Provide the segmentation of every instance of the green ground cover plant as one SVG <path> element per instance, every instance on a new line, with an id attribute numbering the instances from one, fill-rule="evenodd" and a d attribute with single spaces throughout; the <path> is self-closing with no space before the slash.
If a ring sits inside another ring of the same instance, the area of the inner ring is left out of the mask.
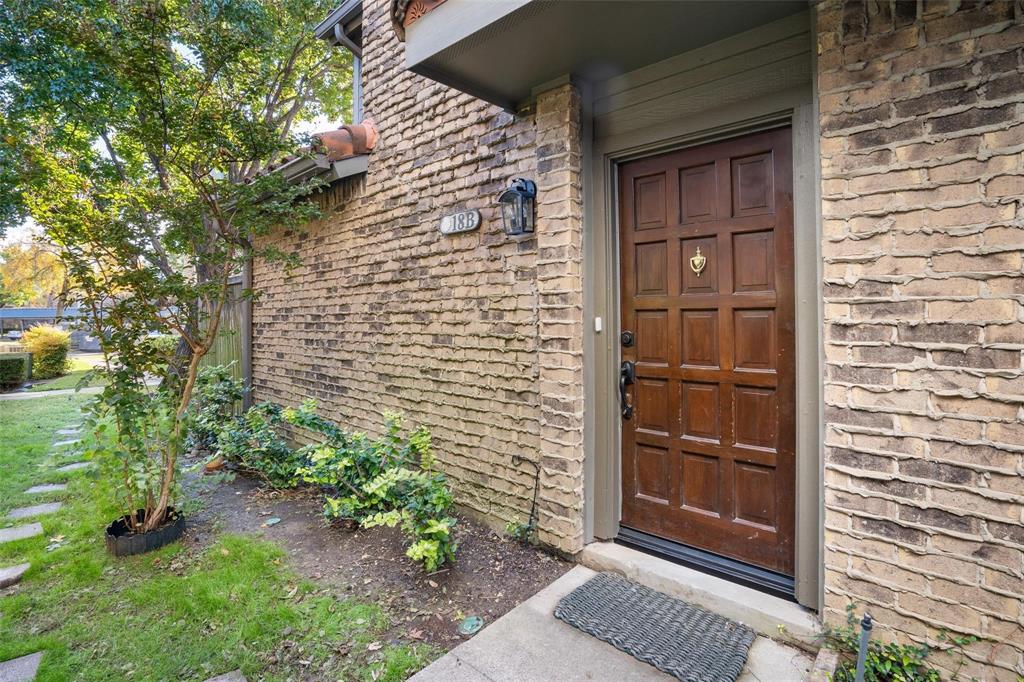
<path id="1" fill-rule="evenodd" d="M 869 642 L 865 665 L 864 682 L 939 682 L 944 678 L 939 670 L 931 665 L 928 658 L 934 649 L 926 644 L 902 644 L 883 640 L 876 634 Z M 847 614 L 846 623 L 841 626 L 826 628 L 825 643 L 839 653 L 842 659 L 832 678 L 833 682 L 855 682 L 857 659 L 861 631 L 854 604 L 850 603 L 846 608 Z M 957 637 L 941 632 L 939 638 L 947 648 L 960 653 L 962 661 L 963 648 L 978 640 L 974 637 Z M 959 679 L 955 670 L 953 679 Z"/>
<path id="2" fill-rule="evenodd" d="M 297 679 L 402 680 L 436 655 L 428 646 L 387 642 L 388 617 L 377 605 L 336 597 L 289 571 L 284 553 L 272 543 L 248 536 L 217 533 L 201 546 L 180 543 L 143 556 L 115 559 L 103 551 L 102 529 L 119 507 L 106 480 L 87 471 L 65 475 L 69 489 L 55 497 L 66 504 L 61 511 L 40 518 L 46 536 L 0 546 L 0 566 L 29 561 L 33 566 L 16 592 L 0 599 L 0 661 L 41 650 L 45 652 L 38 682 L 74 680 L 201 680 L 239 667 L 250 679 L 277 680 Z M 31 484 L 61 480 L 56 473 L 41 473 L 40 463 L 47 461 L 56 430 L 80 421 L 86 397 L 62 395 L 5 403 L 0 411 L 0 471 L 0 517 L 11 508 L 41 502 L 22 493 Z"/>
<path id="3" fill-rule="evenodd" d="M 193 400 L 189 409 L 190 419 L 188 441 L 191 446 L 206 449 L 215 446 L 220 433 L 232 418 L 235 405 L 242 400 L 245 394 L 242 381 L 235 379 L 230 365 L 207 366 L 199 370 Z"/>
<path id="4" fill-rule="evenodd" d="M 276 488 L 285 488 L 308 482 L 326 490 L 324 512 L 328 518 L 354 521 L 365 528 L 400 526 L 410 539 L 407 556 L 432 572 L 454 559 L 456 548 L 452 533 L 455 523 L 452 494 L 444 474 L 436 470 L 429 431 L 422 426 L 405 434 L 400 415 L 385 413 L 384 434 L 378 438 L 348 431 L 316 413 L 316 401 L 308 401 L 298 408 L 283 408 L 272 403 L 258 403 L 237 419 L 215 419 L 218 400 L 209 400 L 206 408 L 199 407 L 196 422 L 204 431 L 210 425 L 223 424 L 217 438 L 217 453 Z M 236 395 L 232 385 L 238 382 L 223 368 L 208 371 L 199 393 L 214 396 Z M 283 430 L 285 426 L 298 427 L 315 436 L 313 443 L 294 449 L 285 441 Z"/>
<path id="5" fill-rule="evenodd" d="M 322 442 L 304 446 L 301 450 L 308 463 L 297 472 L 303 481 L 328 487 L 330 492 L 325 499 L 325 515 L 329 518 L 351 519 L 365 528 L 378 526 L 401 527 L 412 542 L 405 552 L 409 558 L 420 563 L 426 571 L 434 571 L 455 558 L 456 545 L 451 534 L 456 521 L 452 513 L 453 498 L 444 474 L 436 471 L 429 432 L 423 425 L 403 436 L 401 415 L 385 413 L 385 428 L 382 437 L 371 439 L 366 434 L 348 432 L 315 413 L 315 401 L 307 401 L 300 409 L 286 408 L 283 414 L 284 420 L 318 434 L 324 438 Z"/>
<path id="6" fill-rule="evenodd" d="M 281 407 L 271 403 L 262 403 L 252 407 L 243 416 L 224 421 L 224 425 L 216 439 L 217 450 L 220 455 L 233 462 L 242 470 L 258 477 L 271 487 L 278 488 L 294 487 L 298 482 L 297 472 L 304 463 L 303 455 L 288 445 L 280 433 L 283 422 Z"/>

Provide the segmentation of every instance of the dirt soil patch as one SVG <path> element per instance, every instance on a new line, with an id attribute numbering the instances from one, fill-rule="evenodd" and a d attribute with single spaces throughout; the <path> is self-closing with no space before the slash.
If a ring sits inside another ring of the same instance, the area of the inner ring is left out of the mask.
<path id="1" fill-rule="evenodd" d="M 464 616 L 480 615 L 488 625 L 571 569 L 572 564 L 539 549 L 505 537 L 479 523 L 459 514 L 455 534 L 458 545 L 456 562 L 429 576 L 405 556 L 405 538 L 399 529 L 379 528 L 363 530 L 325 521 L 320 493 L 312 487 L 277 491 L 262 488 L 252 479 L 239 475 L 229 482 L 213 484 L 193 480 L 192 493 L 204 502 L 202 511 L 189 517 L 190 541 L 203 545 L 218 531 L 260 535 L 279 544 L 288 554 L 291 566 L 300 575 L 342 594 L 346 593 L 376 603 L 390 613 L 394 626 L 392 636 L 397 640 L 425 642 L 447 652 L 463 639 L 456 629 Z M 281 522 L 267 526 L 267 519 L 279 518 Z"/>

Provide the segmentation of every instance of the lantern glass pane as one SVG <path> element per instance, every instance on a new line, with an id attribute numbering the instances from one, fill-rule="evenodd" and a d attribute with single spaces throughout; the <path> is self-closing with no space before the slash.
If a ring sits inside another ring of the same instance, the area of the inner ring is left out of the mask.
<path id="1" fill-rule="evenodd" d="M 501 205 L 502 215 L 505 230 L 507 234 L 512 235 L 518 234 L 522 231 L 519 222 L 519 217 L 517 209 L 518 197 L 503 200 Z"/>

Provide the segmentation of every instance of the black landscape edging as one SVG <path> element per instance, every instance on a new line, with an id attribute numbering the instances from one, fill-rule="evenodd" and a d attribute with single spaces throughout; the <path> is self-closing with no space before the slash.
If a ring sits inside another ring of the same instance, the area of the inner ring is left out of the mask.
<path id="1" fill-rule="evenodd" d="M 114 556 L 122 557 L 150 552 L 180 539 L 185 531 L 185 516 L 176 512 L 173 507 L 169 507 L 167 513 L 171 520 L 155 530 L 145 533 L 130 533 L 127 520 L 128 516 L 117 519 L 108 526 L 105 533 L 106 550 Z M 138 515 L 144 518 L 144 510 L 139 510 Z"/>

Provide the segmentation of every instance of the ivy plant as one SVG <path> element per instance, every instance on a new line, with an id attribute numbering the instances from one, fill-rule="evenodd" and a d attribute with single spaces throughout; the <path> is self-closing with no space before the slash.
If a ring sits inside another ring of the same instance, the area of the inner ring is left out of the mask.
<path id="1" fill-rule="evenodd" d="M 943 679 L 940 673 L 927 659 L 934 649 L 926 644 L 903 644 L 872 638 L 868 643 L 864 678 L 865 682 L 939 682 Z M 854 682 L 856 675 L 856 664 L 860 643 L 860 628 L 854 605 L 851 601 L 846 607 L 846 623 L 837 627 L 827 627 L 824 634 L 825 642 L 840 654 L 841 660 L 832 678 L 833 682 Z M 963 647 L 977 641 L 976 637 L 956 637 L 944 632 L 939 634 L 939 638 L 948 648 L 959 652 L 963 661 Z"/>
<path id="2" fill-rule="evenodd" d="M 244 398 L 245 392 L 242 380 L 233 376 L 233 363 L 228 365 L 218 365 L 205 367 L 199 370 L 193 400 L 190 406 L 189 444 L 195 447 L 206 449 L 213 447 L 225 425 L 233 420 L 233 413 L 236 404 Z"/>
<path id="3" fill-rule="evenodd" d="M 296 473 L 305 462 L 304 453 L 293 449 L 279 434 L 283 424 L 281 406 L 266 402 L 252 406 L 243 416 L 222 422 L 216 441 L 217 451 L 226 459 L 235 463 L 240 469 L 257 476 L 273 488 L 285 488 L 295 486 L 299 480 Z"/>
<path id="4" fill-rule="evenodd" d="M 308 401 L 297 409 L 285 409 L 282 416 L 287 423 L 316 432 L 324 437 L 324 441 L 302 447 L 307 464 L 299 469 L 298 476 L 304 481 L 328 488 L 324 511 L 328 518 L 353 520 L 365 528 L 380 526 L 399 527 L 411 538 L 406 553 L 411 560 L 421 563 L 425 570 L 434 571 L 455 558 L 456 546 L 452 532 L 457 521 L 452 514 L 453 498 L 445 476 L 436 470 L 429 431 L 422 426 L 403 436 L 401 416 L 385 412 L 385 428 L 382 436 L 373 440 L 362 433 L 349 433 L 315 413 L 315 402 Z"/>

